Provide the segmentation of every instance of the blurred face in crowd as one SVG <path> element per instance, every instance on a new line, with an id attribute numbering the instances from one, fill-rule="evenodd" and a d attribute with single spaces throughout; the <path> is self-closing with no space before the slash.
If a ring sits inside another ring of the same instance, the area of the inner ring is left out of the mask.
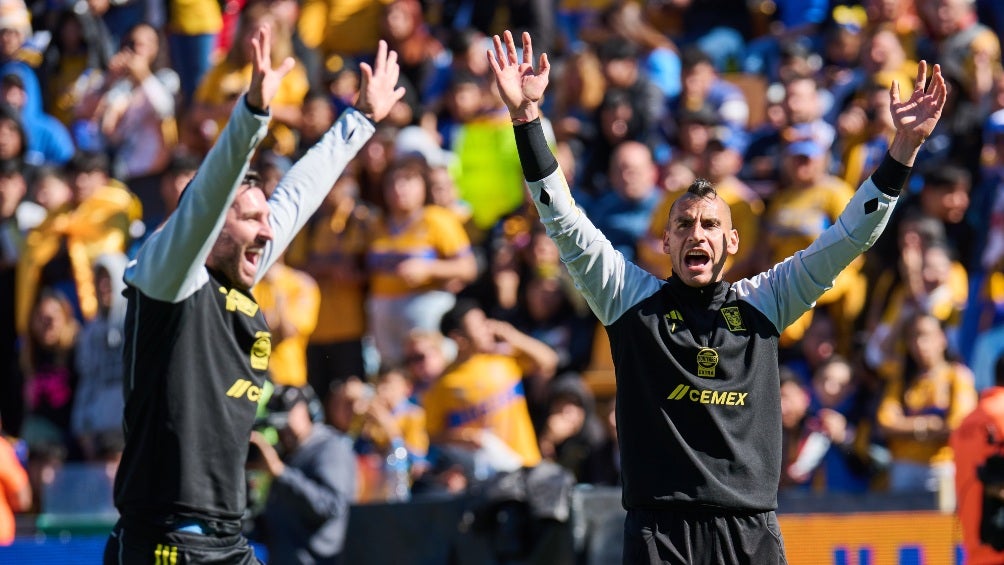
<path id="1" fill-rule="evenodd" d="M 444 207 L 450 207 L 457 203 L 459 197 L 457 188 L 449 171 L 446 167 L 438 166 L 430 169 L 429 174 L 429 187 L 428 185 L 429 196 L 433 204 Z"/>
<path id="2" fill-rule="evenodd" d="M 801 154 L 786 154 L 783 158 L 783 165 L 793 187 L 803 187 L 811 185 L 818 181 L 825 171 L 825 160 L 823 155 L 816 156 Z"/>
<path id="3" fill-rule="evenodd" d="M 722 280 L 726 258 L 738 251 L 738 233 L 732 226 L 731 212 L 727 204 L 719 197 L 703 197 L 686 193 L 673 204 L 663 240 L 664 251 L 670 255 L 673 274 L 690 287 L 700 287 Z"/>
<path id="4" fill-rule="evenodd" d="M 44 348 L 52 348 L 60 345 L 64 335 L 72 321 L 72 314 L 69 309 L 69 305 L 52 295 L 45 295 L 40 298 L 31 316 L 30 328 L 33 341 L 37 345 Z"/>
<path id="5" fill-rule="evenodd" d="M 973 13 L 973 2 L 969 0 L 918 0 L 918 10 L 919 14 L 935 38 L 942 38 L 947 37 L 959 31 Z"/>
<path id="6" fill-rule="evenodd" d="M 0 219 L 6 219 L 13 216 L 19 204 L 25 196 L 27 189 L 23 176 L 16 174 L 11 175 L 0 175 Z"/>
<path id="7" fill-rule="evenodd" d="M 8 59 L 14 56 L 17 51 L 23 44 L 25 37 L 21 30 L 10 28 L 0 29 L 0 58 Z"/>
<path id="8" fill-rule="evenodd" d="M 62 178 L 55 174 L 48 174 L 36 180 L 34 187 L 34 200 L 48 211 L 51 212 L 58 209 L 72 201 L 72 190 L 67 182 Z"/>
<path id="9" fill-rule="evenodd" d="M 274 238 L 269 222 L 269 211 L 264 192 L 256 186 L 244 185 L 231 206 L 227 211 L 224 226 L 214 245 L 206 262 L 207 266 L 218 271 L 236 288 L 247 291 L 253 285 L 260 266 L 266 244 Z"/>
<path id="10" fill-rule="evenodd" d="M 952 265 L 951 257 L 946 249 L 940 246 L 931 246 L 924 249 L 922 261 L 921 274 L 925 290 L 931 292 L 940 287 L 947 284 L 951 273 Z"/>
<path id="11" fill-rule="evenodd" d="M 495 340 L 494 335 L 490 328 L 489 321 L 484 311 L 478 308 L 469 311 L 465 314 L 461 323 L 461 330 L 462 338 L 468 341 L 471 351 L 480 353 L 493 351 L 495 348 Z"/>
<path id="12" fill-rule="evenodd" d="M 143 24 L 134 28 L 125 39 L 122 44 L 123 50 L 129 50 L 145 60 L 151 66 L 158 56 L 159 48 L 159 38 L 155 29 L 149 25 Z"/>
<path id="13" fill-rule="evenodd" d="M 950 224 L 957 224 L 963 221 L 970 202 L 970 186 L 966 181 L 962 180 L 948 185 L 926 185 L 922 188 L 920 196 L 921 200 L 921 206 L 925 214 L 939 219 Z"/>
<path id="14" fill-rule="evenodd" d="M 19 86 L 7 84 L 0 85 L 0 99 L 8 105 L 21 111 L 27 103 L 27 96 L 25 90 Z"/>
<path id="15" fill-rule="evenodd" d="M 24 140 L 20 129 L 14 120 L 5 118 L 0 118 L 0 159 L 8 159 L 16 157 L 21 154 L 24 144 Z"/>
<path id="16" fill-rule="evenodd" d="M 684 71 L 682 78 L 682 88 L 687 99 L 704 100 L 714 83 L 716 76 L 715 70 L 711 64 L 706 62 L 699 62 L 691 68 Z"/>
<path id="17" fill-rule="evenodd" d="M 483 97 L 482 89 L 476 83 L 468 82 L 464 82 L 453 86 L 450 90 L 447 101 L 449 109 L 454 118 L 460 121 L 466 121 L 475 118 L 481 113 Z"/>
<path id="18" fill-rule="evenodd" d="M 390 3 L 386 8 L 383 21 L 384 29 L 388 38 L 398 42 L 403 41 L 410 37 L 415 30 L 416 17 L 414 11 L 418 3 L 413 0 L 398 0 Z"/>
<path id="19" fill-rule="evenodd" d="M 638 67 L 638 62 L 630 58 L 618 58 L 605 61 L 602 64 L 603 73 L 610 87 L 623 88 L 627 88 L 633 85 L 637 81 L 639 72 Z"/>
<path id="20" fill-rule="evenodd" d="M 77 171 L 72 177 L 72 186 L 74 194 L 74 201 L 78 204 L 86 200 L 98 190 L 108 184 L 108 174 L 104 170 L 98 169 L 87 171 Z"/>
<path id="21" fill-rule="evenodd" d="M 426 183 L 420 171 L 413 167 L 402 167 L 389 172 L 384 186 L 384 196 L 387 207 L 392 213 L 407 214 L 419 210 L 424 206 L 426 197 Z"/>
<path id="22" fill-rule="evenodd" d="M 932 368 L 944 361 L 947 344 L 947 339 L 938 319 L 929 315 L 922 315 L 915 318 L 906 329 L 907 346 L 910 354 L 917 363 L 920 369 L 924 370 Z"/>
<path id="23" fill-rule="evenodd" d="M 808 78 L 800 78 L 792 81 L 787 85 L 785 98 L 783 103 L 790 122 L 794 124 L 807 123 L 816 120 L 820 114 L 820 103 L 815 80 Z"/>
<path id="24" fill-rule="evenodd" d="M 720 141 L 711 141 L 705 150 L 706 172 L 709 180 L 713 183 L 717 183 L 738 173 L 742 165 L 742 157 L 740 153 L 734 149 L 725 147 Z"/>
<path id="25" fill-rule="evenodd" d="M 303 401 L 298 401 L 287 413 L 287 421 L 285 426 L 278 430 L 280 440 L 287 451 L 293 451 L 309 437 L 313 427 L 307 402 Z"/>
<path id="26" fill-rule="evenodd" d="M 845 399 L 853 389 L 854 377 L 852 368 L 846 361 L 835 361 L 818 369 L 813 376 L 813 392 L 821 405 L 830 407 L 835 406 Z"/>
<path id="27" fill-rule="evenodd" d="M 448 361 L 443 351 L 441 337 L 437 336 L 420 334 L 409 336 L 404 347 L 404 356 L 406 368 L 416 383 L 423 388 L 427 387 L 446 370 Z"/>
<path id="28" fill-rule="evenodd" d="M 185 188 L 191 181 L 194 177 L 197 171 L 194 169 L 173 172 L 162 177 L 160 188 L 160 194 L 167 210 L 172 211 L 176 208 L 181 195 Z"/>
<path id="29" fill-rule="evenodd" d="M 95 269 L 94 282 L 96 293 L 96 298 L 100 309 L 106 312 L 110 309 L 112 302 L 112 283 L 110 273 L 103 267 L 99 267 Z"/>
<path id="30" fill-rule="evenodd" d="M 876 33 L 864 46 L 862 62 L 865 67 L 873 71 L 882 70 L 897 70 L 902 68 L 906 60 L 906 53 L 898 37 L 890 30 L 883 30 Z"/>
<path id="31" fill-rule="evenodd" d="M 398 370 L 391 370 L 379 377 L 375 388 L 376 396 L 383 400 L 389 408 L 393 408 L 408 398 L 411 392 L 411 387 L 406 375 L 402 372 Z"/>
<path id="32" fill-rule="evenodd" d="M 805 389 L 798 383 L 794 381 L 783 381 L 780 386 L 780 400 L 782 425 L 784 429 L 791 430 L 797 429 L 800 423 L 806 415 L 809 406 L 810 400 L 809 396 Z"/>
<path id="33" fill-rule="evenodd" d="M 302 113 L 302 121 L 300 131 L 302 137 L 308 140 L 318 140 L 329 129 L 334 122 L 334 109 L 329 101 L 324 97 L 313 97 L 304 102 Z"/>
<path id="34" fill-rule="evenodd" d="M 610 181 L 614 190 L 623 198 L 630 201 L 638 201 L 642 200 L 652 193 L 658 179 L 658 169 L 648 148 L 641 143 L 628 141 L 621 144 L 616 150 L 611 161 L 610 172 Z"/>

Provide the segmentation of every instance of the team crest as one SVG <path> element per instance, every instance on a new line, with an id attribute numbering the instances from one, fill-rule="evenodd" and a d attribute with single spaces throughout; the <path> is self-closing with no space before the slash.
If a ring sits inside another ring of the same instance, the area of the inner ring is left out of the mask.
<path id="1" fill-rule="evenodd" d="M 720 310 L 730 331 L 735 332 L 742 331 L 746 331 L 739 309 L 735 306 L 725 307 Z"/>
<path id="2" fill-rule="evenodd" d="M 702 347 L 698 352 L 696 357 L 698 374 L 699 377 L 708 378 L 714 378 L 716 374 L 716 368 L 719 361 L 719 355 L 715 349 L 707 347 Z"/>
<path id="3" fill-rule="evenodd" d="M 258 331 L 256 334 L 256 339 L 251 349 L 250 358 L 250 364 L 252 369 L 262 371 L 267 370 L 271 351 L 271 336 L 270 332 L 264 331 Z"/>

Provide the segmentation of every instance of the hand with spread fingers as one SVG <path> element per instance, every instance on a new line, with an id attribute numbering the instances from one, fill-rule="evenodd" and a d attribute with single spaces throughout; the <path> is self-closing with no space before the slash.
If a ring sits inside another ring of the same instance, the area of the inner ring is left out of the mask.
<path id="1" fill-rule="evenodd" d="M 361 75 L 361 83 L 359 95 L 355 107 L 374 122 L 379 122 L 387 116 L 393 107 L 405 94 L 405 87 L 397 87 L 400 71 L 397 51 L 389 50 L 387 44 L 384 40 L 380 40 L 375 60 L 372 66 L 366 63 L 360 63 Z"/>
<path id="2" fill-rule="evenodd" d="M 265 111 L 277 93 L 284 77 L 293 69 L 295 62 L 292 57 L 287 57 L 278 68 L 272 69 L 271 50 L 272 31 L 268 25 L 262 25 L 255 31 L 251 40 L 252 50 L 252 76 L 247 95 L 247 103 L 253 108 L 260 111 Z"/>
<path id="3" fill-rule="evenodd" d="M 548 84 L 550 65 L 546 54 L 541 54 L 537 71 L 533 67 L 533 53 L 530 35 L 526 32 L 522 33 L 523 53 L 520 62 L 512 34 L 507 29 L 501 38 L 497 35 L 493 36 L 494 54 L 490 49 L 487 53 L 490 65 L 495 75 L 501 97 L 508 109 L 514 123 L 529 122 L 539 117 L 538 102 L 542 97 Z"/>
<path id="4" fill-rule="evenodd" d="M 913 92 L 907 100 L 901 100 L 898 81 L 893 81 L 890 90 L 892 118 L 896 128 L 896 134 L 889 150 L 891 157 L 906 165 L 912 166 L 920 146 L 930 136 L 941 116 L 947 97 L 947 87 L 939 64 L 934 65 L 931 81 L 925 89 L 927 73 L 927 62 L 922 60 L 919 64 Z"/>

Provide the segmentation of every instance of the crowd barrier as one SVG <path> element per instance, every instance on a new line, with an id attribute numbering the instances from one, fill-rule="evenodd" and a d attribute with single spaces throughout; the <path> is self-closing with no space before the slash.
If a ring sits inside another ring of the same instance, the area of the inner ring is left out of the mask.
<path id="1" fill-rule="evenodd" d="M 536 517 L 519 503 L 486 504 L 485 498 L 472 495 L 421 499 L 405 503 L 355 505 L 352 509 L 344 556 L 346 564 L 445 565 L 599 565 L 620 564 L 624 512 L 618 488 L 577 485 L 570 493 L 568 520 Z M 955 515 L 938 511 L 935 496 L 898 496 L 876 493 L 858 496 L 797 493 L 781 493 L 779 519 L 790 565 L 964 565 L 960 533 Z M 100 563 L 105 536 L 114 520 L 105 507 L 94 513 L 48 512 L 28 522 L 24 516 L 14 545 L 0 549 L 0 563 L 31 563 L 37 565 L 72 563 Z M 268 558 L 262 547 L 256 547 L 261 557 Z"/>

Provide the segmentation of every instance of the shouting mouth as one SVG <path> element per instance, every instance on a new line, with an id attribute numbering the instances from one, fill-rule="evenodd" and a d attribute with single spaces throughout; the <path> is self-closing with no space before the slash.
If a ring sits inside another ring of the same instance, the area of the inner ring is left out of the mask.
<path id="1" fill-rule="evenodd" d="M 684 257 L 684 263 L 687 268 L 693 270 L 697 270 L 702 269 L 711 262 L 711 256 L 706 250 L 694 248 L 688 251 Z"/>

